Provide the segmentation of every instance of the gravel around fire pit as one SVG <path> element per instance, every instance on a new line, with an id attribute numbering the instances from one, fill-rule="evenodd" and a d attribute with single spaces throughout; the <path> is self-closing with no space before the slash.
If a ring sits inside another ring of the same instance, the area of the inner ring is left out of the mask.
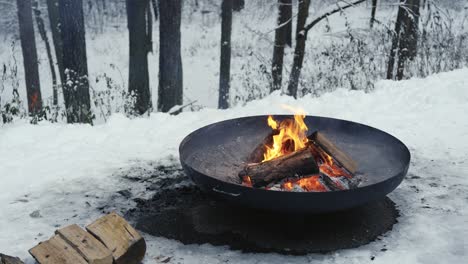
<path id="1" fill-rule="evenodd" d="M 301 215 L 281 214 L 251 209 L 234 207 L 221 201 L 216 201 L 206 195 L 197 187 L 191 184 L 181 184 L 188 180 L 182 170 L 169 167 L 160 167 L 158 175 L 164 179 L 152 184 L 148 189 L 159 190 L 151 199 L 136 199 L 137 208 L 130 210 L 126 216 L 136 223 L 136 228 L 148 234 L 174 239 L 186 244 L 199 244 L 226 245 L 233 249 L 237 249 L 246 252 L 273 252 L 289 254 L 305 254 L 315 252 L 328 252 L 340 249 L 357 247 L 373 241 L 391 229 L 396 222 L 399 214 L 390 198 L 347 211 L 321 215 Z"/>

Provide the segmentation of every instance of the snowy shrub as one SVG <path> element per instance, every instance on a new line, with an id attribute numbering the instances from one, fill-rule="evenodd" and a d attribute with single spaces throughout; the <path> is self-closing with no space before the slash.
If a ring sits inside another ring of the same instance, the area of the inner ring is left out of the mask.
<path id="1" fill-rule="evenodd" d="M 98 74 L 95 80 L 90 86 L 91 100 L 93 104 L 95 116 L 93 117 L 106 121 L 112 113 L 124 113 L 130 117 L 136 116 L 136 112 L 134 108 L 136 98 L 134 94 L 129 93 L 125 82 L 119 69 L 111 63 L 110 68 L 118 72 L 121 77 L 121 81 L 116 81 L 107 74 L 105 73 Z"/>
<path id="2" fill-rule="evenodd" d="M 2 124 L 11 122 L 17 118 L 23 118 L 27 116 L 27 111 L 24 107 L 18 91 L 19 85 L 17 60 L 12 51 L 12 55 L 8 61 L 2 64 L 0 80 L 0 113 Z M 15 46 L 14 41 L 11 45 L 11 48 L 14 52 Z"/>

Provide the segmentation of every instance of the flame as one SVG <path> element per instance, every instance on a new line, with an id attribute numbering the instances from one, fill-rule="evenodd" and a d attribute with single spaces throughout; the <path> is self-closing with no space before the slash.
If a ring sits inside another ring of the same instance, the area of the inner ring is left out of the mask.
<path id="1" fill-rule="evenodd" d="M 305 116 L 305 112 L 301 109 L 295 109 L 289 106 L 283 106 L 295 112 L 294 119 L 285 119 L 280 122 L 276 121 L 272 116 L 269 116 L 267 120 L 268 125 L 274 130 L 279 130 L 278 134 L 273 136 L 273 144 L 270 146 L 266 145 L 266 150 L 264 154 L 264 158 L 262 162 L 270 160 L 293 152 L 305 147 L 308 140 L 306 134 L 308 128 L 304 121 Z"/>
<path id="2" fill-rule="evenodd" d="M 304 111 L 287 105 L 282 105 L 282 107 L 293 112 L 294 118 L 289 118 L 279 121 L 275 120 L 272 116 L 268 116 L 267 123 L 275 132 L 273 136 L 273 141 L 270 145 L 265 145 L 265 150 L 263 162 L 294 152 L 305 147 L 309 144 L 315 145 L 311 150 L 319 168 L 320 173 L 324 173 L 330 177 L 334 177 L 345 176 L 351 179 L 352 175 L 335 162 L 333 158 L 313 142 L 309 142 L 307 135 L 308 128 L 304 121 L 306 115 Z M 322 182 L 319 175 L 315 174 L 296 179 L 288 179 L 281 183 L 281 189 L 288 191 L 294 190 L 297 186 L 308 192 L 324 192 L 329 190 Z M 245 186 L 253 187 L 249 176 L 244 176 L 242 181 Z"/>

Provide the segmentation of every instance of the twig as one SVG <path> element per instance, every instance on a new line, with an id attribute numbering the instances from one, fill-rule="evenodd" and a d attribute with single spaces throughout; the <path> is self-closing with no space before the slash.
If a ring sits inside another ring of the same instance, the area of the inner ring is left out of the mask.
<path id="1" fill-rule="evenodd" d="M 196 100 L 195 100 L 191 102 L 181 106 L 177 109 L 168 113 L 171 115 L 177 115 L 181 113 L 183 109 L 191 105 L 192 105 L 198 101 Z"/>
<path id="2" fill-rule="evenodd" d="M 340 7 L 326 13 L 319 17 L 314 20 L 304 28 L 305 33 L 306 33 L 317 24 L 324 19 L 331 15 L 344 10 L 345 9 L 352 7 L 358 4 L 367 1 L 365 0 L 360 0 L 353 2 L 348 4 L 348 5 L 341 7 L 340 5 Z"/>

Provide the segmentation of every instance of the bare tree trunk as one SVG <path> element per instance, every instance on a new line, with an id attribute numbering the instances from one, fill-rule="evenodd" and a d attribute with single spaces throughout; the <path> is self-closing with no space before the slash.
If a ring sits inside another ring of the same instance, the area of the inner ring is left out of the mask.
<path id="1" fill-rule="evenodd" d="M 284 6 L 283 4 L 283 8 L 284 8 L 282 12 L 284 15 L 286 19 L 286 21 L 290 21 L 285 24 L 286 30 L 286 45 L 289 45 L 287 46 L 292 47 L 292 34 L 293 36 L 292 27 L 292 0 L 283 0 Z"/>
<path id="2" fill-rule="evenodd" d="M 390 51 L 387 73 L 387 79 L 393 79 L 394 65 L 397 60 L 396 80 L 402 80 L 404 76 L 404 69 L 405 63 L 409 60 L 413 60 L 417 53 L 418 26 L 419 20 L 419 8 L 420 0 L 400 0 L 400 5 L 398 11 L 397 19 L 395 23 L 395 34 L 392 41 L 392 47 Z"/>
<path id="3" fill-rule="evenodd" d="M 141 115 L 147 112 L 151 107 L 151 98 L 149 84 L 148 60 L 147 55 L 150 50 L 152 45 L 150 37 L 150 28 L 152 17 L 148 15 L 147 11 L 150 10 L 149 0 L 140 0 L 136 1 L 132 0 L 126 0 L 127 22 L 129 33 L 129 92 L 132 93 L 136 96 L 135 109 L 137 113 Z"/>
<path id="4" fill-rule="evenodd" d="M 90 107 L 90 100 L 87 61 L 84 22 L 82 0 L 60 0 L 59 8 L 60 18 L 60 30 L 63 52 L 63 66 L 65 70 L 66 80 L 63 85 L 63 89 L 68 123 L 92 123 L 92 115 Z"/>
<path id="5" fill-rule="evenodd" d="M 221 109 L 225 109 L 229 107 L 229 99 L 230 77 L 231 50 L 231 43 L 232 21 L 232 16 L 233 0 L 223 0 L 222 5 L 222 10 L 221 15 L 222 19 L 221 26 L 221 42 L 220 65 L 219 97 L 218 106 Z"/>
<path id="6" fill-rule="evenodd" d="M 245 6 L 245 0 L 232 0 L 232 10 L 233 10 L 237 12 L 241 11 Z"/>
<path id="7" fill-rule="evenodd" d="M 417 53 L 418 30 L 420 11 L 419 13 L 420 0 L 406 0 L 407 7 L 404 11 L 404 16 L 403 21 L 404 29 L 402 37 L 400 40 L 400 53 L 398 57 L 397 68 L 397 72 L 396 76 L 397 80 L 402 80 L 404 76 L 404 68 L 405 64 L 408 60 L 412 61 L 415 57 Z"/>
<path id="8" fill-rule="evenodd" d="M 397 19 L 395 23 L 395 30 L 392 42 L 388 64 L 387 73 L 387 79 L 393 79 L 394 66 L 395 62 L 395 57 L 397 53 L 399 46 L 399 42 L 401 33 L 403 9 L 399 8 L 398 10 Z"/>
<path id="9" fill-rule="evenodd" d="M 53 43 L 54 45 L 55 55 L 57 63 L 60 80 L 62 85 L 64 84 L 66 80 L 65 73 L 65 69 L 63 65 L 63 50 L 60 32 L 60 23 L 59 4 L 59 0 L 47 0 L 47 5 L 49 21 L 51 29 Z"/>
<path id="10" fill-rule="evenodd" d="M 298 14 L 296 32 L 296 43 L 294 55 L 293 66 L 291 70 L 288 87 L 288 94 L 297 98 L 297 94 L 299 78 L 303 63 L 304 57 L 305 47 L 308 31 L 321 21 L 334 14 L 355 6 L 358 4 L 362 3 L 367 0 L 356 0 L 353 2 L 344 2 L 347 4 L 343 6 L 340 5 L 335 9 L 327 12 L 320 16 L 316 18 L 307 25 L 305 25 L 307 18 L 309 10 L 310 0 L 303 0 L 299 2 L 299 8 Z"/>
<path id="11" fill-rule="evenodd" d="M 19 30 L 22 50 L 25 74 L 25 79 L 29 114 L 34 116 L 40 113 L 42 109 L 42 101 L 38 68 L 38 62 L 33 23 L 31 0 L 17 0 L 17 6 L 19 26 Z"/>
<path id="12" fill-rule="evenodd" d="M 297 99 L 297 94 L 299 78 L 304 58 L 305 47 L 307 36 L 307 32 L 305 25 L 308 15 L 309 10 L 310 0 L 303 0 L 298 2 L 299 3 L 296 32 L 296 44 L 294 53 L 293 66 L 291 70 L 289 82 L 288 87 L 288 95 L 292 96 Z"/>
<path id="13" fill-rule="evenodd" d="M 372 0 L 371 14 L 370 23 L 370 28 L 373 28 L 373 26 L 375 19 L 376 10 L 377 8 L 377 4 L 378 0 Z"/>
<path id="14" fill-rule="evenodd" d="M 290 37 L 289 27 L 287 26 L 292 24 L 287 10 L 290 6 L 291 0 L 278 0 L 278 13 L 277 26 L 275 30 L 275 38 L 273 54 L 272 63 L 272 78 L 273 82 L 271 87 L 270 92 L 281 89 L 282 83 L 282 76 L 284 53 L 284 49 L 287 42 L 288 36 Z"/>
<path id="15" fill-rule="evenodd" d="M 160 45 L 159 68 L 158 106 L 158 110 L 164 112 L 168 112 L 173 106 L 182 104 L 183 100 L 183 74 L 181 54 L 181 34 L 180 30 L 182 2 L 181 0 L 159 0 L 160 28 Z"/>
<path id="16" fill-rule="evenodd" d="M 49 41 L 45 28 L 44 21 L 41 16 L 41 12 L 38 7 L 38 2 L 39 1 L 35 0 L 33 4 L 34 5 L 33 10 L 35 15 L 36 21 L 37 26 L 42 40 L 44 41 L 46 49 L 47 59 L 48 57 L 49 66 L 51 73 L 52 82 L 53 96 L 53 105 L 55 106 L 59 105 L 58 104 L 57 79 L 53 60 Z"/>
<path id="17" fill-rule="evenodd" d="M 159 14 L 158 5 L 158 0 L 151 0 L 152 2 L 153 11 L 155 20 L 157 21 L 158 19 Z"/>

